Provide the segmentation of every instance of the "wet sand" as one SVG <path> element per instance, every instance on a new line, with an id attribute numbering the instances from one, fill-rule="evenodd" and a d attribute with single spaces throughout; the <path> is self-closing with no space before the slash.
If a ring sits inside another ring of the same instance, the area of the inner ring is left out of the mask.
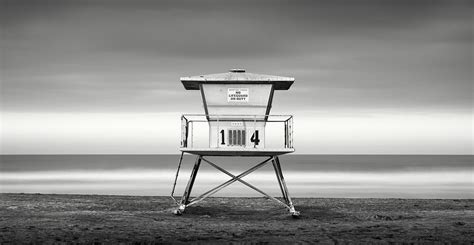
<path id="1" fill-rule="evenodd" d="M 323 198 L 295 198 L 293 202 L 302 215 L 299 219 L 292 218 L 285 209 L 273 202 L 264 198 L 211 198 L 187 209 L 183 216 L 172 215 L 174 206 L 170 197 L 71 195 L 22 194 L 0 194 L 0 243 L 115 243 L 143 242 L 148 243 L 182 243 L 186 242 L 211 243 L 245 242 L 258 243 L 385 243 L 389 242 L 420 243 L 474 243 L 474 200 L 445 199 L 441 200 L 425 199 L 345 199 Z"/>

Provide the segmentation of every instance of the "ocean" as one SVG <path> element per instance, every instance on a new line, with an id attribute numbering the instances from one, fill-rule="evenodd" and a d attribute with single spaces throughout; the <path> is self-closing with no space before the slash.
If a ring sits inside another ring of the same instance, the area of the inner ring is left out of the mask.
<path id="1" fill-rule="evenodd" d="M 301 155 L 293 154 L 279 157 L 291 197 L 406 198 L 432 198 L 441 199 L 474 198 L 473 155 Z M 0 155 L 0 193 L 31 193 L 86 194 L 160 196 L 170 195 L 180 155 Z M 273 196 L 281 196 L 272 164 L 268 165 L 245 177 L 245 180 Z M 229 179 L 229 177 L 203 162 L 197 176 L 192 195 L 197 195 Z M 207 157 L 212 161 L 236 175 L 244 171 L 265 158 L 247 157 Z M 185 186 L 195 159 L 194 155 L 185 155 L 179 176 L 175 196 L 181 196 Z M 262 195 L 237 182 L 220 191 L 214 196 L 242 196 L 257 197 Z"/>

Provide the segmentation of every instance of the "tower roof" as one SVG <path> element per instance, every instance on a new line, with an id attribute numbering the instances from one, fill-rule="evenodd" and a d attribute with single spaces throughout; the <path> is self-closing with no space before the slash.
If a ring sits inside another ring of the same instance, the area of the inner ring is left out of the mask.
<path id="1" fill-rule="evenodd" d="M 288 90 L 293 83 L 295 79 L 293 77 L 289 77 L 269 75 L 251 73 L 247 73 L 244 69 L 231 69 L 229 72 L 225 73 L 210 74 L 206 75 L 201 75 L 185 77 L 181 77 L 180 79 L 184 86 L 186 90 L 199 90 L 199 85 L 202 84 L 273 84 L 275 90 Z"/>

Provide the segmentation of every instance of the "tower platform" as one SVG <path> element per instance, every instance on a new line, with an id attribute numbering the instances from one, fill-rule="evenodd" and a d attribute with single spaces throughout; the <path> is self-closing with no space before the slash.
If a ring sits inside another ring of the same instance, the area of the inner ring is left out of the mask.
<path id="1" fill-rule="evenodd" d="M 255 148 L 251 149 L 247 148 L 238 148 L 234 149 L 224 148 L 180 148 L 180 151 L 191 154 L 205 156 L 276 156 L 295 152 L 293 148 L 279 148 L 273 149 L 263 148 Z"/>

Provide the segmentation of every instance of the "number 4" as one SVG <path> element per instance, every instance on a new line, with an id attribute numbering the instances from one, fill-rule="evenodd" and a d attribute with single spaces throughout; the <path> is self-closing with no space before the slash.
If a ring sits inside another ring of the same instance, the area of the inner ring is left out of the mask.
<path id="1" fill-rule="evenodd" d="M 259 134 L 258 130 L 255 130 L 254 134 L 252 136 L 250 141 L 254 143 L 256 144 L 254 145 L 259 145 L 260 140 L 259 139 Z"/>

